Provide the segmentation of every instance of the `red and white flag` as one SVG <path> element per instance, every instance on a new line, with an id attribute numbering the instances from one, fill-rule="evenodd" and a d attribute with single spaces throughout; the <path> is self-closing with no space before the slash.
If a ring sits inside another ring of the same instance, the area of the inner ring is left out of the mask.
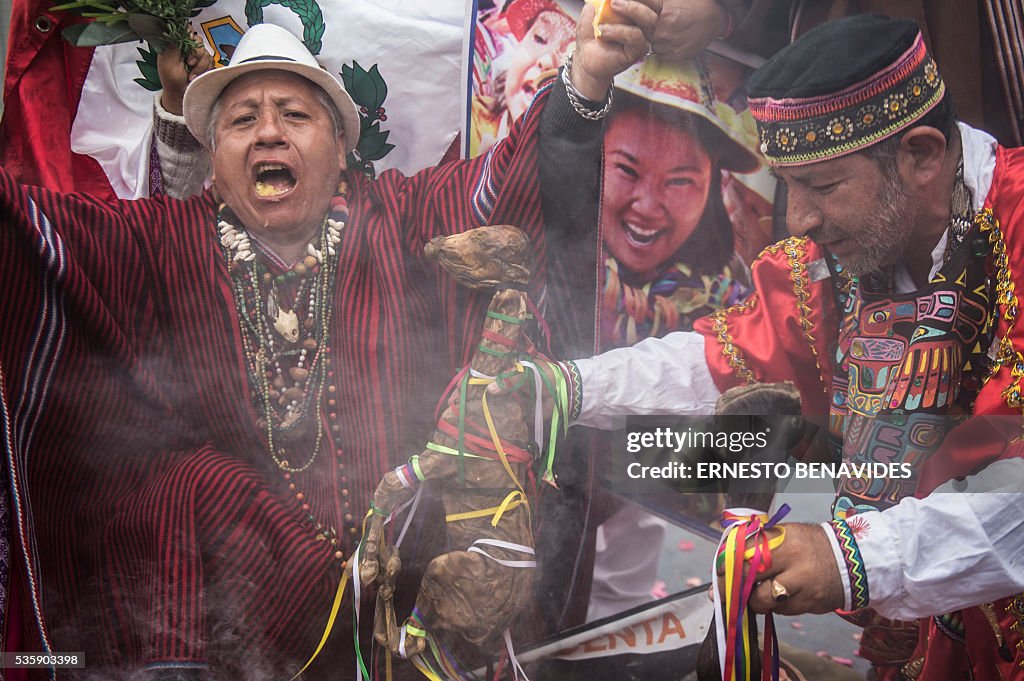
<path id="1" fill-rule="evenodd" d="M 359 2 L 220 0 L 195 16 L 192 23 L 219 66 L 228 63 L 234 46 L 248 26 L 263 22 L 277 23 L 299 35 L 324 66 L 340 77 L 347 75 L 354 98 L 363 109 L 364 127 L 373 127 L 360 147 L 375 169 L 397 168 L 408 174 L 438 162 L 458 135 L 464 82 L 465 36 L 472 0 L 435 0 L 429 3 L 410 3 L 399 0 L 363 0 Z M 14 0 L 0 152 L 0 161 L 23 181 L 65 191 L 85 191 L 107 196 L 136 197 L 148 195 L 153 91 L 159 88 L 154 54 L 145 43 L 129 43 L 97 48 L 72 48 L 60 35 L 65 27 L 83 21 L 71 13 L 50 11 L 51 0 Z"/>

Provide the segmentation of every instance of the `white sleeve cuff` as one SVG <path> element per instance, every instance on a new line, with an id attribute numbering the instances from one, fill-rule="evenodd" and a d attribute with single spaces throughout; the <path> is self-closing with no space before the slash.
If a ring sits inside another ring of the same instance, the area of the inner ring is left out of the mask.
<path id="1" fill-rule="evenodd" d="M 1024 474 L 1024 459 L 1014 458 L 996 461 L 978 474 L 966 478 L 966 492 L 955 492 L 952 484 L 945 485 L 923 499 L 909 498 L 884 511 L 858 514 L 858 543 L 869 580 L 871 606 L 887 618 L 907 619 L 940 614 L 990 601 L 1024 591 L 1024 542 L 1020 541 L 1021 524 L 1024 517 L 1024 495 L 1021 491 Z"/>
<path id="2" fill-rule="evenodd" d="M 210 158 L 205 148 L 192 135 L 185 125 L 184 117 L 173 114 L 165 110 L 160 101 L 161 93 L 157 92 L 154 99 L 154 132 L 156 139 L 156 148 L 164 191 L 170 197 L 184 199 L 199 193 L 203 190 L 210 168 Z"/>
<path id="3" fill-rule="evenodd" d="M 825 532 L 833 552 L 833 556 L 836 562 L 843 586 L 844 600 L 843 610 L 847 612 L 851 610 L 852 606 L 852 595 L 848 572 L 844 556 L 841 550 L 834 530 L 830 523 L 824 521 L 821 526 Z"/>
<path id="4" fill-rule="evenodd" d="M 855 515 L 854 526 L 858 528 L 854 533 L 864 564 L 869 586 L 870 606 L 885 616 L 899 619 L 898 615 L 886 614 L 903 611 L 903 578 L 904 558 L 901 541 L 895 526 L 882 512 L 869 511 Z"/>
<path id="5" fill-rule="evenodd" d="M 720 393 L 715 385 L 705 360 L 703 336 L 692 332 L 674 332 L 662 338 L 649 338 L 632 347 L 613 350 L 589 359 L 575 360 L 582 384 L 582 409 L 573 424 L 611 430 L 624 426 L 624 417 L 638 415 L 692 415 L 712 413 Z"/>

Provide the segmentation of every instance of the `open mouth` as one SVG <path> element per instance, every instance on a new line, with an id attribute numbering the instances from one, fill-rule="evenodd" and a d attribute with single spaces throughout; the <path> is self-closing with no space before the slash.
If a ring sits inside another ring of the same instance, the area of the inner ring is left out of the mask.
<path id="1" fill-rule="evenodd" d="M 254 190 L 257 196 L 263 198 L 272 198 L 281 196 L 291 191 L 296 186 L 296 180 L 292 172 L 287 166 L 281 164 L 266 163 L 255 166 L 255 181 Z"/>
<path id="2" fill-rule="evenodd" d="M 648 229 L 642 228 L 634 224 L 625 221 L 621 223 L 623 231 L 629 241 L 638 246 L 646 246 L 651 244 L 659 237 L 663 230 L 657 229 Z"/>

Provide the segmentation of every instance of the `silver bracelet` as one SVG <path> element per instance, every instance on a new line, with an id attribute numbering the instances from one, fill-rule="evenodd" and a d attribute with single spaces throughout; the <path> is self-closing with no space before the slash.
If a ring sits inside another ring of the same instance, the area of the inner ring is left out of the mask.
<path id="1" fill-rule="evenodd" d="M 603 106 L 595 111 L 584 104 L 584 100 L 589 101 L 572 83 L 569 75 L 571 70 L 574 51 L 570 51 L 567 55 L 564 62 L 561 77 L 569 100 L 575 112 L 585 119 L 595 121 L 600 120 L 607 116 L 611 108 L 613 100 L 613 90 L 614 86 L 610 86 Z"/>

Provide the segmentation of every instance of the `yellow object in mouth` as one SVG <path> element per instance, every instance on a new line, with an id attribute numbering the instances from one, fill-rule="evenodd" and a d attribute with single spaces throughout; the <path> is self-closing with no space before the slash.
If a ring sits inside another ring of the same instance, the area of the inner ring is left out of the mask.
<path id="1" fill-rule="evenodd" d="M 258 197 L 270 197 L 282 194 L 288 191 L 287 188 L 279 188 L 262 181 L 257 181 L 255 185 L 255 192 Z"/>

